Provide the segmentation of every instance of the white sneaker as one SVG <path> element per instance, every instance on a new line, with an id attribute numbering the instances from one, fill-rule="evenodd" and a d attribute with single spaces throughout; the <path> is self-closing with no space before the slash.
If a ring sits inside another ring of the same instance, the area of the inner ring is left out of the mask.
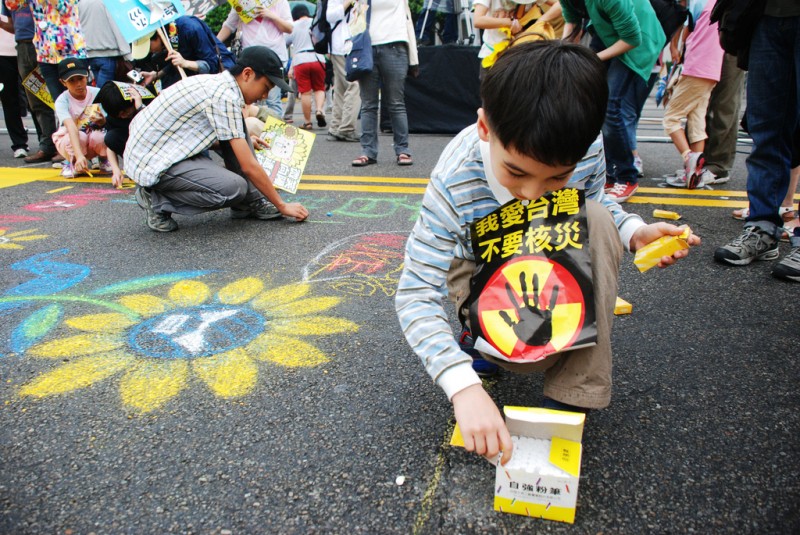
<path id="1" fill-rule="evenodd" d="M 62 166 L 60 175 L 65 178 L 75 178 L 75 175 L 73 167 L 71 163 L 67 162 L 64 162 L 66 163 Z"/>
<path id="2" fill-rule="evenodd" d="M 24 148 L 19 148 L 14 151 L 14 158 L 24 158 L 28 156 L 28 151 Z"/>
<path id="3" fill-rule="evenodd" d="M 643 162 L 640 156 L 636 155 L 638 156 L 634 156 L 634 166 L 637 172 L 637 176 L 640 178 L 644 178 L 643 167 Z"/>
<path id="4" fill-rule="evenodd" d="M 728 182 L 731 178 L 728 176 L 718 177 L 714 173 L 707 169 L 704 169 L 701 176 L 701 181 L 702 185 L 720 184 Z M 701 185 L 697 187 L 702 187 Z"/>

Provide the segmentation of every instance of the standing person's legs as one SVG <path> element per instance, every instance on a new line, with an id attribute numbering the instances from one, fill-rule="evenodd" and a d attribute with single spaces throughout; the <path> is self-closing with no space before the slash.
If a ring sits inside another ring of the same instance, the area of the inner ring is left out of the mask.
<path id="1" fill-rule="evenodd" d="M 705 150 L 706 163 L 704 167 L 714 175 L 714 183 L 723 183 L 729 181 L 729 174 L 735 159 L 741 100 L 745 77 L 745 72 L 738 68 L 736 57 L 726 53 L 723 62 L 720 80 L 714 88 L 711 95 L 706 115 L 706 130 L 708 137 Z"/>
<path id="2" fill-rule="evenodd" d="M 637 83 L 646 84 L 641 78 L 618 59 L 614 58 L 609 62 L 608 75 L 609 97 L 605 121 L 602 128 L 607 164 L 607 169 L 616 183 L 625 183 L 636 184 L 638 180 L 636 169 L 633 165 L 633 158 L 627 125 L 624 119 L 623 110 L 627 107 L 635 108 L 636 102 Z"/>
<path id="3" fill-rule="evenodd" d="M 19 84 L 16 56 L 0 56 L 0 83 L 4 84 L 0 95 L 0 102 L 2 102 L 3 112 L 6 125 L 12 143 L 11 147 L 13 151 L 24 149 L 23 156 L 27 156 L 28 142 L 28 136 L 22 121 L 20 102 L 18 90 Z"/>
<path id="4" fill-rule="evenodd" d="M 275 85 L 269 92 L 267 98 L 264 105 L 268 108 L 272 115 L 279 118 L 283 116 L 283 112 L 281 102 L 281 89 Z"/>
<path id="5" fill-rule="evenodd" d="M 295 76 L 289 80 L 289 84 L 292 91 L 288 93 L 286 105 L 282 117 L 285 122 L 289 123 L 293 123 L 293 117 L 296 100 L 296 94 L 298 93 L 297 82 Z"/>
<path id="6" fill-rule="evenodd" d="M 361 106 L 361 128 L 362 132 L 360 140 L 362 149 L 362 155 L 374 160 L 377 159 L 378 151 L 378 118 L 379 96 L 381 69 L 381 65 L 377 58 L 380 57 L 379 47 L 373 47 L 373 55 L 374 67 L 371 73 L 358 81 L 360 90 Z"/>
<path id="7" fill-rule="evenodd" d="M 58 96 L 66 90 L 66 88 L 60 81 L 58 74 L 58 68 L 57 64 L 42 63 L 40 62 L 38 66 L 53 100 L 55 102 Z"/>
<path id="8" fill-rule="evenodd" d="M 753 148 L 746 161 L 748 173 L 747 185 L 749 212 L 742 234 L 726 245 L 717 249 L 714 255 L 715 260 L 731 265 L 746 265 L 755 260 L 773 260 L 779 256 L 778 242 L 783 224 L 779 209 L 789 186 L 793 135 L 800 119 L 798 103 L 800 99 L 800 17 L 772 17 L 765 14 L 758 23 L 751 42 L 747 94 L 747 117 L 748 129 L 753 140 Z"/>
<path id="9" fill-rule="evenodd" d="M 103 86 L 106 82 L 114 79 L 117 57 L 97 57 L 95 58 L 89 58 L 88 61 L 95 80 L 95 86 L 99 88 Z"/>
<path id="10" fill-rule="evenodd" d="M 54 111 L 38 98 L 26 90 L 26 96 L 34 119 L 34 123 L 37 128 L 37 132 L 39 143 L 39 153 L 33 154 L 26 159 L 26 163 L 37 163 L 50 160 L 57 152 L 51 136 L 56 130 L 56 123 Z M 32 42 L 26 41 L 17 42 L 17 66 L 20 77 L 24 80 L 37 66 L 35 47 Z"/>
<path id="11" fill-rule="evenodd" d="M 346 80 L 345 65 L 345 56 L 332 55 L 331 59 L 334 70 L 334 104 L 329 132 L 334 136 L 346 141 L 356 141 L 356 126 L 361 106 L 359 86 L 358 82 L 350 82 Z"/>
<path id="12" fill-rule="evenodd" d="M 381 98 L 385 99 L 391 122 L 394 142 L 394 150 L 397 157 L 402 154 L 410 155 L 408 144 L 408 122 L 404 95 L 405 81 L 408 71 L 408 49 L 406 43 L 397 43 L 378 47 L 382 50 L 378 56 L 381 67 L 381 75 L 382 85 Z"/>

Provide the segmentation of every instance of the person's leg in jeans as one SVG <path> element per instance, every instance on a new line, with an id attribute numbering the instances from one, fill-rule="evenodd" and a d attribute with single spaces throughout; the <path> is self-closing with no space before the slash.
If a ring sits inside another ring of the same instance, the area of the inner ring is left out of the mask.
<path id="1" fill-rule="evenodd" d="M 602 128 L 607 164 L 607 168 L 611 169 L 616 183 L 627 183 L 634 184 L 638 182 L 637 172 L 633 164 L 633 155 L 631 149 L 630 135 L 623 110 L 627 107 L 635 108 L 637 91 L 639 91 L 639 85 L 645 85 L 645 81 L 618 59 L 614 58 L 609 62 L 608 75 L 609 97 L 606 118 Z"/>
<path id="2" fill-rule="evenodd" d="M 361 100 L 361 126 L 362 132 L 360 140 L 363 155 L 372 159 L 377 159 L 378 151 L 378 118 L 379 94 L 382 64 L 380 60 L 382 47 L 373 46 L 373 57 L 374 67 L 371 73 L 358 81 Z"/>
<path id="3" fill-rule="evenodd" d="M 66 90 L 66 88 L 60 81 L 58 74 L 58 68 L 57 64 L 42 63 L 38 63 L 38 66 L 53 100 L 55 102 L 58 96 Z"/>
<path id="4" fill-rule="evenodd" d="M 380 47 L 379 61 L 381 65 L 381 77 L 382 85 L 381 98 L 385 99 L 391 122 L 394 142 L 394 151 L 397 156 L 404 154 L 410 155 L 408 144 L 408 122 L 404 95 L 405 81 L 408 71 L 408 50 L 405 43 L 385 45 Z"/>
<path id="5" fill-rule="evenodd" d="M 659 72 L 653 72 L 645 85 L 637 84 L 635 88 L 635 100 L 625 103 L 623 110 L 623 117 L 628 129 L 628 137 L 634 158 L 634 166 L 637 170 L 637 176 L 642 176 L 641 164 L 641 159 L 638 152 L 637 131 L 642 111 L 647 99 L 653 88 L 659 76 Z"/>
<path id="6" fill-rule="evenodd" d="M 19 83 L 16 57 L 10 56 L 0 56 L 0 83 L 4 84 L 0 95 L 0 100 L 2 104 L 5 123 L 12 143 L 11 147 L 13 151 L 24 149 L 27 157 L 28 143 L 28 136 L 22 121 L 20 102 L 18 90 Z"/>
<path id="7" fill-rule="evenodd" d="M 91 70 L 94 77 L 96 87 L 100 88 L 107 82 L 113 80 L 115 74 L 117 57 L 96 57 L 94 58 L 89 58 L 88 61 Z"/>
<path id="8" fill-rule="evenodd" d="M 748 129 L 753 141 L 753 147 L 746 161 L 748 173 L 747 190 L 750 210 L 742 234 L 727 245 L 717 249 L 714 256 L 716 260 L 731 265 L 745 265 L 757 259 L 770 260 L 779 257 L 778 242 L 783 222 L 778 210 L 789 186 L 793 135 L 800 119 L 798 103 L 800 99 L 800 17 L 775 17 L 764 15 L 758 23 L 751 41 L 747 93 L 747 117 Z"/>
<path id="9" fill-rule="evenodd" d="M 729 181 L 729 174 L 735 160 L 742 92 L 744 86 L 745 72 L 738 68 L 736 57 L 726 53 L 723 62 L 720 80 L 713 89 L 706 114 L 706 132 L 708 136 L 705 149 L 705 169 L 714 175 L 714 183 L 723 183 Z"/>
<path id="10" fill-rule="evenodd" d="M 269 92 L 264 104 L 270 111 L 273 116 L 280 118 L 283 116 L 283 112 L 281 102 L 281 89 L 275 85 Z"/>

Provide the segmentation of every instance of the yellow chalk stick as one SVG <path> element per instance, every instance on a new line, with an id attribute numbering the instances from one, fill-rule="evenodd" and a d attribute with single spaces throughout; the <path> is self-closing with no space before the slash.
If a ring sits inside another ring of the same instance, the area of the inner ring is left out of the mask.
<path id="1" fill-rule="evenodd" d="M 615 315 L 624 315 L 632 313 L 632 304 L 617 296 L 616 300 L 614 312 Z"/>
<path id="2" fill-rule="evenodd" d="M 653 213 L 653 217 L 658 218 L 674 220 L 677 220 L 681 218 L 680 214 L 670 211 L 658 209 L 654 209 Z"/>
<path id="3" fill-rule="evenodd" d="M 637 251 L 634 259 L 634 263 L 640 272 L 644 272 L 657 265 L 663 256 L 671 256 L 676 252 L 682 249 L 688 249 L 689 245 L 686 241 L 691 233 L 691 229 L 688 226 L 680 236 L 663 236 L 642 248 Z"/>

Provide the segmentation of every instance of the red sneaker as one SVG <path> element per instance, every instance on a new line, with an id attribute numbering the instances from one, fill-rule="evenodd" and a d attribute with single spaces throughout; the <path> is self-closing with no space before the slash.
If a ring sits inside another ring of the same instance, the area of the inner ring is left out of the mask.
<path id="1" fill-rule="evenodd" d="M 638 183 L 616 183 L 611 190 L 607 192 L 607 195 L 617 202 L 621 203 L 626 201 L 635 194 L 638 189 Z"/>

